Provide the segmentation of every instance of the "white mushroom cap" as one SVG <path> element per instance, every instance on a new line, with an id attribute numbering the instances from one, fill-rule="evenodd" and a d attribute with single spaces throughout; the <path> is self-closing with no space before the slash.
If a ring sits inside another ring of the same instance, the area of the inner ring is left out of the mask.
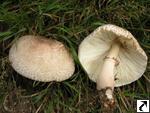
<path id="1" fill-rule="evenodd" d="M 69 52 L 62 43 L 52 39 L 48 39 L 44 38 L 45 37 L 28 35 L 20 38 L 14 43 L 9 52 L 9 59 L 13 68 L 20 74 L 27 78 L 35 80 L 44 82 L 55 81 L 62 81 L 68 79 L 74 72 L 75 68 L 73 60 Z"/>
<path id="2" fill-rule="evenodd" d="M 115 39 L 116 40 L 121 44 L 121 45 L 119 53 L 118 58 L 117 58 L 120 63 L 115 69 L 114 76 L 115 74 L 117 79 L 115 82 L 115 87 L 116 87 L 128 84 L 136 80 L 141 77 L 144 72 L 146 68 L 147 62 L 147 57 L 145 53 L 140 46 L 132 34 L 128 31 L 120 27 L 114 25 L 108 24 L 99 27 L 82 41 L 82 43 L 80 44 L 78 53 L 79 59 L 86 72 L 88 73 L 90 79 L 96 82 L 98 76 L 98 72 L 99 74 L 101 70 L 101 66 L 103 65 L 103 61 L 108 52 L 111 47 L 111 46 Z"/>

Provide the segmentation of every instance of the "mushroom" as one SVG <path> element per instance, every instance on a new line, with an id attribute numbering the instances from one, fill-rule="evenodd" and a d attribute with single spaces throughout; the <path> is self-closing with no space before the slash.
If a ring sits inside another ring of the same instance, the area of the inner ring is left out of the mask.
<path id="1" fill-rule="evenodd" d="M 13 44 L 9 52 L 9 59 L 13 68 L 20 74 L 23 76 L 33 80 L 44 82 L 57 81 L 62 81 L 68 79 L 74 72 L 75 68 L 74 63 L 72 57 L 69 52 L 67 48 L 60 42 L 53 39 L 48 39 L 41 36 L 37 36 L 28 35 L 24 36 L 23 36 L 16 41 L 17 42 Z"/>
<path id="2" fill-rule="evenodd" d="M 94 32 L 93 32 L 83 40 L 79 47 L 78 54 L 79 59 L 83 67 L 92 81 L 96 82 L 97 86 L 97 90 L 99 91 L 101 101 L 103 105 L 106 109 L 110 108 L 115 105 L 115 103 L 113 95 L 114 87 L 118 87 L 124 85 L 129 84 L 135 81 L 141 77 L 144 72 L 146 68 L 147 62 L 147 57 L 145 53 L 140 46 L 137 41 L 132 34 L 128 31 L 120 27 L 113 25 L 109 24 L 98 27 Z"/>

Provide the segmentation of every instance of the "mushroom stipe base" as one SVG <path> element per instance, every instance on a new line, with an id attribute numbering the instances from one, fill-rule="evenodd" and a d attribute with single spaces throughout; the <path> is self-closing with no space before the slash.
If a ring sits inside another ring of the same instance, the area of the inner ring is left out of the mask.
<path id="1" fill-rule="evenodd" d="M 103 113 L 113 113 L 114 110 L 116 106 L 115 105 L 116 102 L 115 101 L 114 97 L 111 99 L 108 98 L 106 94 L 107 89 L 108 90 L 112 90 L 112 88 L 111 87 L 107 87 L 98 91 L 100 101 L 101 105 L 100 103 L 101 107 L 102 110 L 100 111 Z"/>

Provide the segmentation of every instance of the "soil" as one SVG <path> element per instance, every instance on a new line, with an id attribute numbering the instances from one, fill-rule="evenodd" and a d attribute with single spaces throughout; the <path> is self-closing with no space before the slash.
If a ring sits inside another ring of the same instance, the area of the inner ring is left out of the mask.
<path id="1" fill-rule="evenodd" d="M 4 22 L 0 21 L 0 32 L 3 32 L 7 30 L 8 29 L 8 25 Z"/>
<path id="2" fill-rule="evenodd" d="M 22 96 L 20 91 L 14 90 L 10 92 L 9 93 L 5 98 L 3 104 L 3 108 L 2 111 L 1 109 L 2 113 L 35 113 L 35 109 L 30 99 Z"/>

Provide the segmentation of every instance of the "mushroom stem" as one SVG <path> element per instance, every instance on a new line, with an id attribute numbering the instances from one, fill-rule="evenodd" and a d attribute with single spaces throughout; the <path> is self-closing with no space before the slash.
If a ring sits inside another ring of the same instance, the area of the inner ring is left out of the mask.
<path id="1" fill-rule="evenodd" d="M 101 93 L 100 94 L 101 98 L 100 96 L 101 101 L 103 101 L 104 107 L 111 107 L 114 103 L 113 93 L 115 81 L 114 83 L 114 69 L 117 63 L 118 63 L 117 59 L 120 47 L 120 45 L 116 42 L 114 43 L 113 43 L 109 51 L 108 52 L 107 56 L 105 57 L 103 65 L 101 69 L 101 71 L 98 76 L 97 83 L 97 89 L 100 90 Z M 106 101 L 108 102 L 105 102 Z"/>

